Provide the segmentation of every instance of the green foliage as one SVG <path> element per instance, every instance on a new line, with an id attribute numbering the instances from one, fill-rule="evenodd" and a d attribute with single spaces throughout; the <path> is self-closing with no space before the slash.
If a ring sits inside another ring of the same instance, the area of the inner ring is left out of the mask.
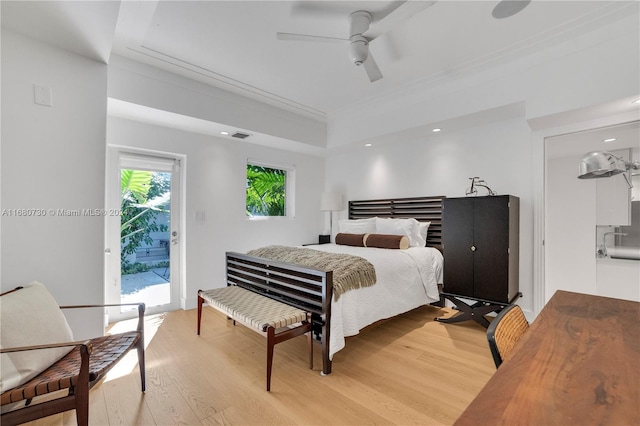
<path id="1" fill-rule="evenodd" d="M 126 198 L 137 201 L 139 203 L 144 203 L 147 199 L 147 195 L 150 189 L 150 184 L 154 173 L 147 171 L 121 169 L 121 190 L 122 198 Z"/>
<path id="2" fill-rule="evenodd" d="M 144 264 L 142 263 L 136 262 L 132 264 L 128 263 L 122 267 L 121 271 L 121 275 L 125 275 L 146 272 L 152 269 L 157 268 L 169 268 L 169 261 L 162 261 L 151 265 Z"/>
<path id="3" fill-rule="evenodd" d="M 151 200 L 166 194 L 170 194 L 171 185 L 171 181 L 170 174 L 166 173 L 154 172 L 151 177 L 150 186 L 147 196 L 148 199 Z"/>
<path id="4" fill-rule="evenodd" d="M 129 265 L 125 257 L 132 254 L 144 243 L 151 245 L 154 241 L 150 236 L 150 232 L 163 232 L 169 230 L 166 225 L 154 223 L 158 212 L 165 211 L 164 207 L 168 203 L 170 195 L 170 175 L 165 173 L 156 173 L 148 171 L 122 169 L 121 174 L 121 261 L 123 270 Z"/>
<path id="5" fill-rule="evenodd" d="M 246 212 L 247 216 L 285 216 L 286 171 L 283 170 L 248 164 L 247 167 Z"/>

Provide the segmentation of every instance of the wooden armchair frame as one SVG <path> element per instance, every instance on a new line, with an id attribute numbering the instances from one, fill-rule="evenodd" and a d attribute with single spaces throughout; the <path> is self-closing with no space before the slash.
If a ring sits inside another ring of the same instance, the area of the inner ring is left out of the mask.
<path id="1" fill-rule="evenodd" d="M 66 342 L 52 344 L 0 349 L 1 354 L 29 350 L 75 346 L 69 353 L 32 379 L 25 383 L 1 393 L 1 405 L 17 404 L 25 401 L 24 406 L 6 412 L 1 415 L 1 425 L 16 425 L 70 410 L 75 409 L 78 426 L 88 426 L 89 412 L 89 392 L 92 387 L 103 379 L 107 372 L 132 348 L 137 349 L 141 381 L 141 391 L 145 391 L 144 309 L 145 303 L 127 303 L 123 304 L 103 304 L 58 306 L 62 309 L 98 308 L 124 306 L 138 306 L 138 321 L 136 330 L 112 335 L 108 335 L 82 341 Z M 33 397 L 68 389 L 68 393 L 52 400 L 31 404 Z M 22 289 L 22 287 L 0 294 L 0 296 Z"/>

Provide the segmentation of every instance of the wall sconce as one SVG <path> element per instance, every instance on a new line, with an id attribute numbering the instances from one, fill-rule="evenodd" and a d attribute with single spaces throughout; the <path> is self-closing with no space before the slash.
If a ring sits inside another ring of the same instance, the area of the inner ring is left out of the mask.
<path id="1" fill-rule="evenodd" d="M 632 188 L 632 185 L 625 172 L 631 169 L 640 170 L 640 161 L 628 162 L 621 158 L 609 152 L 594 151 L 585 155 L 580 162 L 578 179 L 586 179 L 608 177 L 623 173 L 629 187 Z"/>
<path id="2" fill-rule="evenodd" d="M 329 211 L 330 221 L 330 226 L 329 235 L 333 234 L 332 233 L 332 219 L 333 211 L 338 211 L 342 210 L 342 196 L 340 193 L 324 192 L 321 196 L 320 210 L 325 211 Z"/>

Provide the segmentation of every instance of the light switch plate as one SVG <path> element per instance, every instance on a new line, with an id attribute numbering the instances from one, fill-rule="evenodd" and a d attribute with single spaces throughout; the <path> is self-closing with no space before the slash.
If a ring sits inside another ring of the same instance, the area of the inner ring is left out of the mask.
<path id="1" fill-rule="evenodd" d="M 34 84 L 34 103 L 40 105 L 51 107 L 53 106 L 52 92 L 51 88 L 37 85 Z"/>

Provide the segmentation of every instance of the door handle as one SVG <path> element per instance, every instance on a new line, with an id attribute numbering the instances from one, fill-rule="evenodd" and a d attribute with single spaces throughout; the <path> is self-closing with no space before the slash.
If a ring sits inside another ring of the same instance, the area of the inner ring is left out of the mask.
<path id="1" fill-rule="evenodd" d="M 475 252 L 477 249 L 475 245 L 473 245 L 470 247 L 471 251 Z"/>

